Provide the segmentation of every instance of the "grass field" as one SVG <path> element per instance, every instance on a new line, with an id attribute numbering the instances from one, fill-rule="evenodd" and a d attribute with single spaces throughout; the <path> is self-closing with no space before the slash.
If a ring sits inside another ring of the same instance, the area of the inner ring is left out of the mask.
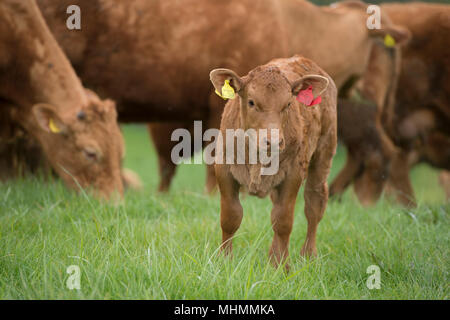
<path id="1" fill-rule="evenodd" d="M 124 126 L 127 149 L 126 166 L 138 172 L 146 185 L 143 192 L 128 191 L 123 206 L 114 207 L 85 196 L 78 196 L 66 190 L 60 182 L 45 182 L 39 177 L 0 185 L 0 298 L 7 299 L 324 299 L 449 299 L 449 235 L 450 205 L 444 205 L 444 195 L 437 182 L 437 172 L 426 166 L 418 166 L 411 174 L 420 206 L 414 210 L 405 210 L 383 199 L 374 208 L 364 209 L 358 205 L 351 190 L 347 192 L 341 202 L 330 202 L 318 232 L 318 258 L 309 260 L 302 259 L 299 254 L 306 232 L 306 220 L 303 213 L 303 195 L 299 194 L 294 228 L 291 239 L 291 272 L 287 275 L 281 269 L 274 269 L 268 261 L 268 251 L 273 235 L 270 224 L 270 200 L 247 197 L 243 200 L 244 219 L 234 241 L 234 258 L 230 260 L 217 254 L 221 236 L 219 222 L 219 196 L 209 197 L 203 194 L 205 172 L 203 165 L 185 165 L 179 168 L 171 193 L 163 196 L 155 193 L 158 180 L 155 154 L 143 126 Z M 369 290 L 366 285 L 369 265 L 378 265 L 381 270 L 381 289 Z M 71 264 L 79 266 L 81 273 L 80 290 L 69 290 L 65 284 L 69 276 L 66 271 Z M 341 147 L 334 162 L 331 178 L 335 176 L 345 160 L 345 154 Z"/>

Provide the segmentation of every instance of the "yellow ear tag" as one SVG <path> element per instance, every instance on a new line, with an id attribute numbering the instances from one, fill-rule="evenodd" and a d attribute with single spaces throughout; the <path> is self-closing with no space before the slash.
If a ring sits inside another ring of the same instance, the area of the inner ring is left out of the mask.
<path id="1" fill-rule="evenodd" d="M 235 97 L 235 92 L 233 88 L 229 83 L 229 80 L 225 80 L 225 82 L 221 90 L 222 92 L 223 93 L 219 93 L 216 89 L 215 93 L 224 99 L 234 99 Z"/>
<path id="2" fill-rule="evenodd" d="M 388 34 L 387 33 L 384 39 L 384 43 L 386 47 L 390 48 L 395 47 L 396 43 L 395 39 L 390 35 Z"/>
<path id="3" fill-rule="evenodd" d="M 56 125 L 53 120 L 54 119 L 50 119 L 48 124 L 49 128 L 52 133 L 60 133 L 61 131 Z"/>

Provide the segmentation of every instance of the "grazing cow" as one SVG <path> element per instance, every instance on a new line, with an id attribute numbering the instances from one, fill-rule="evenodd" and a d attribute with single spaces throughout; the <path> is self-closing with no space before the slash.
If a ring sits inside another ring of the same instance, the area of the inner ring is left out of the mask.
<path id="1" fill-rule="evenodd" d="M 113 102 L 109 100 L 102 101 L 93 92 L 85 90 L 48 28 L 34 0 L 1 0 L 0 8 L 0 108 L 5 110 L 16 126 L 24 130 L 38 142 L 47 160 L 67 185 L 75 189 L 93 187 L 98 195 L 109 197 L 114 193 L 122 194 L 123 186 L 120 176 L 120 168 L 123 151 L 123 141 L 117 122 L 117 116 Z"/>
<path id="2" fill-rule="evenodd" d="M 338 103 L 338 137 L 347 146 L 347 158 L 344 166 L 330 186 L 330 196 L 340 196 L 350 184 L 354 183 L 354 190 L 361 203 L 366 206 L 374 204 L 380 197 L 388 177 L 391 160 L 396 156 L 397 150 L 382 124 L 385 109 L 390 110 L 395 102 L 395 95 L 401 63 L 401 50 L 397 47 L 393 48 L 387 47 L 381 42 L 373 46 L 367 71 L 355 87 L 355 90 L 347 92 L 342 89 L 340 96 L 348 97 L 345 99 L 341 98 Z"/>
<path id="3" fill-rule="evenodd" d="M 450 50 L 443 44 L 450 41 L 450 32 L 443 32 L 450 29 L 450 6 L 418 3 L 412 4 L 395 4 L 383 5 L 383 9 L 387 12 L 393 21 L 408 28 L 412 34 L 412 40 L 400 50 L 388 49 L 377 46 L 373 47 L 368 69 L 360 85 L 361 95 L 375 102 L 379 85 L 391 82 L 395 96 L 388 95 L 389 102 L 385 103 L 385 109 L 377 111 L 375 116 L 365 113 L 370 111 L 362 104 L 358 113 L 357 106 L 354 101 L 351 108 L 347 103 L 338 108 L 339 131 L 343 125 L 347 136 L 353 131 L 361 133 L 360 124 L 369 120 L 364 126 L 375 127 L 376 131 L 366 131 L 365 135 L 351 135 L 354 139 L 344 168 L 330 187 L 330 194 L 340 194 L 350 182 L 354 181 L 356 194 L 363 204 L 372 204 L 378 199 L 387 180 L 389 187 L 388 191 L 395 194 L 398 201 L 405 206 L 415 206 L 414 194 L 409 175 L 410 168 L 416 163 L 423 161 L 439 168 L 450 169 L 450 88 L 448 84 L 450 77 Z M 383 138 L 383 130 L 395 144 L 394 151 Z M 399 76 L 390 76 L 384 72 L 386 64 L 390 64 L 393 75 L 398 72 Z M 367 145 L 368 141 L 373 142 L 375 137 L 380 143 L 376 145 L 371 144 Z M 355 117 L 363 118 L 362 122 L 355 121 Z M 370 162 L 370 165 L 363 165 L 363 162 Z M 420 19 L 410 19 L 420 15 Z M 347 144 L 345 135 L 342 140 Z M 359 154 L 366 154 L 363 159 Z"/>
<path id="4" fill-rule="evenodd" d="M 441 4 L 411 3 L 409 4 L 383 4 L 382 8 L 386 11 L 395 23 L 406 27 L 412 32 L 412 39 L 402 50 L 402 64 L 397 93 L 395 107 L 390 113 L 394 115 L 392 121 L 386 122 L 386 127 L 394 141 L 401 151 L 391 165 L 392 174 L 388 177 L 391 189 L 396 191 L 398 201 L 408 206 L 415 206 L 414 194 L 409 177 L 409 171 L 412 164 L 418 161 L 426 161 L 439 168 L 450 170 L 450 46 L 450 6 Z"/>
<path id="5" fill-rule="evenodd" d="M 382 38 L 389 33 L 400 43 L 406 34 L 404 30 L 390 24 L 389 20 L 383 18 L 381 29 L 372 31 L 367 28 L 367 5 L 356 1 L 343 2 L 333 8 L 316 6 L 306 1 L 294 0 L 232 0 L 226 1 L 192 0 L 179 1 L 171 0 L 116 0 L 113 5 L 100 0 L 38 0 L 44 15 L 56 37 L 84 82 L 90 87 L 115 99 L 118 104 L 119 121 L 129 121 L 166 122 L 150 130 L 158 151 L 162 178 L 159 190 L 167 190 L 175 170 L 168 151 L 178 142 L 170 142 L 170 134 L 175 122 L 180 123 L 180 127 L 191 128 L 193 120 L 203 120 L 203 129 L 218 128 L 224 104 L 211 90 L 207 77 L 208 71 L 219 66 L 230 68 L 242 74 L 276 57 L 287 57 L 298 53 L 309 57 L 321 65 L 333 78 L 339 87 L 360 76 L 365 72 L 374 38 Z M 65 26 L 65 10 L 69 4 L 79 5 L 82 13 L 82 32 L 70 33 Z M 214 171 L 209 167 L 207 189 L 213 191 L 215 184 Z"/>
<path id="6" fill-rule="evenodd" d="M 328 196 L 327 179 L 335 152 L 337 141 L 336 107 L 337 89 L 332 79 L 312 61 L 299 56 L 286 59 L 276 59 L 251 71 L 247 76 L 239 77 L 235 72 L 228 69 L 214 69 L 209 77 L 218 93 L 227 81 L 237 94 L 237 98 L 231 100 L 226 104 L 220 127 L 224 144 L 217 143 L 218 150 L 222 148 L 224 157 L 228 157 L 230 152 L 234 152 L 234 148 L 222 147 L 228 144 L 226 130 L 275 129 L 279 131 L 278 138 L 269 132 L 264 142 L 260 142 L 258 149 L 276 146 L 278 150 L 279 169 L 274 175 L 262 175 L 262 163 L 251 164 L 246 154 L 252 152 L 249 140 L 245 145 L 246 162 L 242 164 L 236 163 L 236 154 L 232 164 L 216 162 L 215 170 L 221 196 L 221 210 L 222 248 L 227 254 L 232 252 L 232 237 L 239 227 L 243 216 L 243 210 L 239 200 L 240 186 L 244 186 L 250 194 L 264 197 L 269 194 L 273 203 L 271 218 L 273 229 L 275 233 L 270 252 L 271 260 L 278 266 L 288 255 L 289 239 L 293 224 L 295 205 L 298 191 L 302 183 L 306 178 L 305 197 L 305 213 L 308 223 L 306 240 L 301 251 L 302 255 L 316 255 L 316 234 L 317 228 L 326 208 Z M 315 105 L 307 100 L 305 104 L 298 101 L 300 95 L 311 88 L 315 97 L 321 96 L 321 102 Z"/>
<path id="7" fill-rule="evenodd" d="M 369 101 L 363 101 L 357 102 L 352 100 L 339 98 L 338 103 L 338 109 L 337 113 L 338 123 L 338 138 L 345 144 L 347 151 L 347 159 L 344 166 L 332 183 L 330 187 L 330 196 L 340 196 L 351 183 L 355 183 L 355 192 L 363 205 L 369 205 L 373 203 L 383 190 L 384 184 L 388 177 L 389 164 L 388 160 L 391 155 L 390 151 L 383 148 L 383 142 L 380 133 L 376 124 L 377 108 L 376 103 Z"/>

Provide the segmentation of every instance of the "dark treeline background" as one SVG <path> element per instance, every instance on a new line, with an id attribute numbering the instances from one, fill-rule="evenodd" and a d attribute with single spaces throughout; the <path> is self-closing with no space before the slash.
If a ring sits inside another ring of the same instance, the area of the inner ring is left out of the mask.
<path id="1" fill-rule="evenodd" d="M 374 0 L 368 1 L 366 0 L 363 2 L 377 4 L 381 3 L 390 2 L 416 2 L 418 1 L 404 0 Z M 310 0 L 310 1 L 319 5 L 328 5 L 335 2 L 340 2 L 337 0 Z M 443 3 L 450 4 L 450 0 L 423 0 L 419 2 L 438 3 Z"/>

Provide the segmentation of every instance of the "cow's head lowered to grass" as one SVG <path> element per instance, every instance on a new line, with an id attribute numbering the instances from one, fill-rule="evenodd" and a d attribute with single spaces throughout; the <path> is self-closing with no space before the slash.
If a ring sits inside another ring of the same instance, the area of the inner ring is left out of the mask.
<path id="1" fill-rule="evenodd" d="M 0 104 L 12 105 L 11 121 L 15 122 L 34 139 L 38 140 L 48 161 L 68 186 L 76 190 L 82 188 L 93 189 L 95 194 L 107 198 L 116 193 L 123 194 L 123 185 L 120 174 L 120 168 L 123 152 L 123 142 L 117 122 L 117 116 L 114 103 L 108 100 L 101 101 L 95 93 L 85 90 L 67 58 L 49 30 L 35 1 L 31 0 L 0 0 Z"/>
<path id="2" fill-rule="evenodd" d="M 100 100 L 93 92 L 88 92 L 86 105 L 82 105 L 77 109 L 71 109 L 64 112 L 62 107 L 49 104 L 39 103 L 33 106 L 32 112 L 38 125 L 36 134 L 46 154 L 49 161 L 67 185 L 75 189 L 92 187 L 97 195 L 109 198 L 113 193 L 123 194 L 123 186 L 120 174 L 122 157 L 124 153 L 123 139 L 117 121 L 117 115 L 114 102 L 110 100 Z"/>

